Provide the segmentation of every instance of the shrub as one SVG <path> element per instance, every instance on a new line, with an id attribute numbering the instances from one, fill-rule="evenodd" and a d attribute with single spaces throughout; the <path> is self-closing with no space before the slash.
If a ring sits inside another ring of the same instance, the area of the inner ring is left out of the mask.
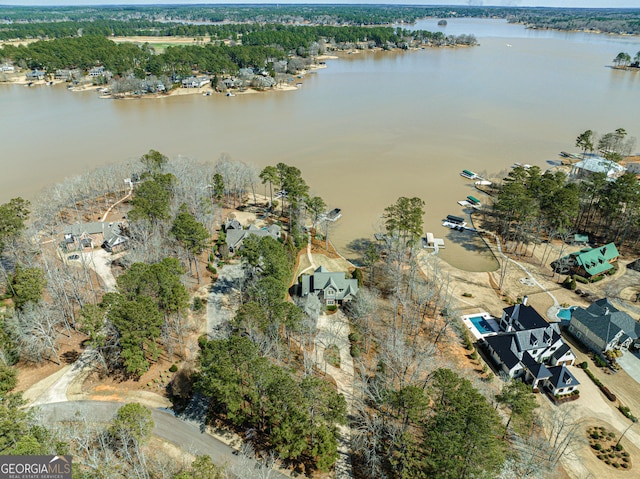
<path id="1" fill-rule="evenodd" d="M 352 278 L 357 280 L 358 282 L 358 286 L 362 288 L 364 280 L 362 270 L 358 268 L 356 268 L 353 273 L 352 276 Z"/>
<path id="2" fill-rule="evenodd" d="M 572 278 L 571 283 L 570 282 L 569 288 L 571 291 L 575 291 L 577 289 L 577 285 L 576 280 Z"/>
<path id="3" fill-rule="evenodd" d="M 600 443 L 596 443 L 593 447 L 595 447 L 593 448 L 599 451 L 602 450 L 602 445 Z"/>
<path id="4" fill-rule="evenodd" d="M 217 275 L 217 270 L 212 263 L 208 263 L 207 267 L 206 269 L 211 273 L 215 275 L 216 273 Z"/>
<path id="5" fill-rule="evenodd" d="M 595 356 L 594 357 L 594 363 L 599 367 L 607 367 L 607 362 L 598 355 L 597 355 Z"/>
<path id="6" fill-rule="evenodd" d="M 327 307 L 327 311 L 333 312 L 337 311 L 337 305 L 333 304 L 335 305 L 328 305 Z"/>
<path id="7" fill-rule="evenodd" d="M 588 369 L 588 363 L 589 362 L 585 361 L 581 363 L 580 364 L 580 368 L 584 370 Z"/>
<path id="8" fill-rule="evenodd" d="M 352 344 L 350 348 L 350 355 L 354 358 L 359 358 L 361 354 L 361 350 L 359 346 L 356 344 Z"/>
<path id="9" fill-rule="evenodd" d="M 617 400 L 616 396 L 612 393 L 611 392 L 606 386 L 602 386 L 601 389 L 604 394 L 611 402 L 615 402 Z"/>
<path id="10" fill-rule="evenodd" d="M 579 275 L 575 274 L 574 273 L 573 278 L 574 280 L 583 284 L 588 284 L 589 282 L 587 279 Z"/>
<path id="11" fill-rule="evenodd" d="M 594 439 L 596 439 L 596 440 L 600 438 L 600 434 L 599 436 L 598 432 L 594 431 L 595 432 L 592 432 L 590 436 Z"/>
<path id="12" fill-rule="evenodd" d="M 202 350 L 207 343 L 208 341 L 208 336 L 205 334 L 204 334 L 198 337 L 198 344 L 200 348 Z"/>
<path id="13" fill-rule="evenodd" d="M 173 373 L 177 372 L 178 368 L 179 367 L 175 364 L 172 364 L 170 368 L 169 367 L 169 371 Z"/>
<path id="14" fill-rule="evenodd" d="M 351 343 L 357 343 L 361 341 L 362 339 L 362 335 L 358 332 L 353 332 L 349 334 L 348 338 Z"/>
<path id="15" fill-rule="evenodd" d="M 194 312 L 198 312 L 203 310 L 204 308 L 204 302 L 202 298 L 200 297 L 194 297 L 192 304 L 192 309 Z"/>
<path id="16" fill-rule="evenodd" d="M 478 359 L 478 354 L 475 350 L 471 353 L 470 357 L 473 361 L 474 360 Z"/>
<path id="17" fill-rule="evenodd" d="M 461 295 L 464 297 L 470 298 L 474 296 L 470 293 L 469 293 L 466 292 Z"/>
<path id="18" fill-rule="evenodd" d="M 606 276 L 602 275 L 598 275 L 600 276 L 593 277 L 591 280 L 592 283 L 594 283 L 602 280 Z"/>
<path id="19" fill-rule="evenodd" d="M 617 451 L 621 451 L 623 450 L 623 446 L 621 444 L 617 444 L 615 447 L 615 448 Z"/>

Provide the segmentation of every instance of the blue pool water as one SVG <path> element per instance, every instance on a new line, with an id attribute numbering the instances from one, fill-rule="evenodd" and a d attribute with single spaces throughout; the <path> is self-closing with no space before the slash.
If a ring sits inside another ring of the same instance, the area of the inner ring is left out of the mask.
<path id="1" fill-rule="evenodd" d="M 473 317 L 468 318 L 476 328 L 481 334 L 492 333 L 490 332 L 495 332 L 489 323 L 481 316 L 477 316 Z"/>
<path id="2" fill-rule="evenodd" d="M 556 314 L 557 318 L 562 320 L 563 321 L 570 321 L 571 317 L 571 312 L 577 308 L 577 306 L 572 306 L 568 308 L 561 308 Z"/>

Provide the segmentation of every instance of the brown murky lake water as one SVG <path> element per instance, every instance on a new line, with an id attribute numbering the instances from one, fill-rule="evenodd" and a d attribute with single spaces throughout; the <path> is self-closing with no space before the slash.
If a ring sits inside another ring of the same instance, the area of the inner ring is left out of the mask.
<path id="1" fill-rule="evenodd" d="M 139 156 L 152 148 L 171 156 L 182 155 L 213 163 L 223 153 L 261 167 L 282 162 L 299 167 L 312 190 L 331 206 L 343 209 L 343 218 L 331 228 L 331 240 L 349 257 L 348 243 L 358 238 L 370 238 L 379 227 L 382 211 L 400 196 L 418 196 L 426 201 L 425 229 L 447 241 L 439 255 L 454 265 L 470 271 L 484 271 L 496 268 L 495 259 L 483 252 L 483 243 L 472 235 L 453 232 L 440 225 L 446 214 L 462 215 L 458 201 L 471 194 L 483 199 L 458 173 L 463 169 L 492 174 L 507 170 L 515 161 L 547 167 L 558 161 L 560 150 L 574 151 L 575 137 L 587 128 L 603 133 L 623 126 L 632 136 L 640 136 L 640 73 L 614 71 L 607 67 L 620 50 L 634 55 L 640 48 L 640 38 L 531 31 L 495 20 L 455 20 L 446 27 L 446 34 L 474 33 L 482 45 L 474 48 L 432 49 L 399 53 L 360 53 L 327 62 L 328 67 L 304 78 L 301 90 L 232 97 L 191 95 L 157 100 L 115 101 L 99 99 L 95 92 L 73 93 L 62 87 L 0 86 L 0 203 L 19 195 L 33 199 L 44 186 L 104 164 Z M 435 21 L 424 21 L 416 27 L 436 30 Z"/>

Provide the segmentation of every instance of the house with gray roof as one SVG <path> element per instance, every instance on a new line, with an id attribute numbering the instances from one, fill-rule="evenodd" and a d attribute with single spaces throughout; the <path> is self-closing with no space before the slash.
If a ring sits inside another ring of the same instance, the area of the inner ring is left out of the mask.
<path id="1" fill-rule="evenodd" d="M 226 237 L 225 241 L 230 253 L 233 253 L 241 247 L 244 239 L 251 235 L 259 237 L 270 237 L 276 240 L 280 239 L 281 229 L 279 225 L 273 224 L 266 227 L 260 228 L 254 225 L 251 225 L 246 229 L 242 227 L 238 220 L 234 219 L 232 220 L 227 220 L 225 225 Z"/>
<path id="2" fill-rule="evenodd" d="M 72 251 L 86 249 L 92 249 L 100 245 L 109 252 L 117 252 L 123 250 L 128 246 L 129 239 L 126 234 L 126 228 L 122 223 L 116 222 L 92 222 L 90 223 L 78 223 L 65 227 L 64 232 L 64 239 L 62 245 L 66 251 Z"/>
<path id="3" fill-rule="evenodd" d="M 341 304 L 352 299 L 357 293 L 359 288 L 357 279 L 346 278 L 346 272 L 330 272 L 321 266 L 316 269 L 312 275 L 304 274 L 300 275 L 299 295 L 304 298 L 311 294 L 316 295 L 322 303 L 328 306 Z"/>
<path id="4" fill-rule="evenodd" d="M 640 344 L 640 323 L 625 312 L 618 310 L 608 299 L 604 298 L 593 303 L 587 308 L 577 307 L 572 313 L 568 330 L 583 344 L 596 353 L 602 353 L 612 349 L 619 349 L 626 350 L 634 344 Z"/>
<path id="5" fill-rule="evenodd" d="M 595 173 L 604 173 L 607 177 L 607 179 L 611 181 L 623 175 L 626 170 L 624 166 L 611 160 L 606 159 L 598 155 L 586 155 L 585 159 L 574 164 L 572 166 L 569 174 L 570 178 L 579 179 L 585 179 L 589 178 Z"/>
<path id="6" fill-rule="evenodd" d="M 522 378 L 526 382 L 532 384 L 533 390 L 537 391 L 542 387 L 546 387 L 554 394 L 563 394 L 567 392 L 558 392 L 554 386 L 549 383 L 553 376 L 552 368 L 567 365 L 573 365 L 576 358 L 570 347 L 562 340 L 557 324 L 547 322 L 534 308 L 527 304 L 526 296 L 522 303 L 504 309 L 500 324 L 502 331 L 496 335 L 483 337 L 481 344 L 500 372 L 511 378 Z M 578 384 L 574 377 L 574 386 Z"/>

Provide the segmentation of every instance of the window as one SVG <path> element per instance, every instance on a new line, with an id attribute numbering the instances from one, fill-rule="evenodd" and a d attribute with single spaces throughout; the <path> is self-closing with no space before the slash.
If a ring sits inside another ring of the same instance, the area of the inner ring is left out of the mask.
<path id="1" fill-rule="evenodd" d="M 327 299 L 327 305 L 332 306 L 330 305 L 335 305 L 335 300 L 333 299 Z"/>

